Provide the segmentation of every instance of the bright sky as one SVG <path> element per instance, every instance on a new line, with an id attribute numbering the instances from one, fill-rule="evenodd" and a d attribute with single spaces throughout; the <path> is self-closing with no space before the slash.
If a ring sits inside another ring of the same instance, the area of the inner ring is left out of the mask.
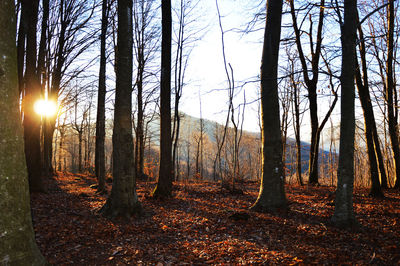
<path id="1" fill-rule="evenodd" d="M 203 24 L 209 24 L 205 36 L 198 42 L 191 55 L 187 73 L 186 86 L 183 91 L 181 111 L 200 118 L 200 108 L 199 93 L 201 96 L 203 117 L 224 124 L 226 119 L 226 114 L 228 106 L 228 92 L 226 91 L 227 85 L 222 53 L 221 32 L 219 27 L 217 11 L 215 1 L 204 1 L 202 4 L 206 14 L 203 18 Z M 242 36 L 242 34 L 231 31 L 225 33 L 225 49 L 227 62 L 233 67 L 235 83 L 239 92 L 239 87 L 242 82 L 253 78 L 258 75 L 259 71 L 262 50 L 261 43 L 257 42 L 264 32 L 256 34 Z M 242 29 L 244 24 L 252 18 L 242 12 L 248 8 L 243 1 L 228 1 L 224 0 L 219 2 L 220 10 L 222 16 L 222 24 L 225 32 L 233 28 Z M 257 103 L 246 106 L 245 115 L 246 115 L 244 127 L 248 130 L 253 131 L 259 131 L 257 112 Z M 259 83 L 254 83 L 245 86 L 246 98 L 246 102 L 254 101 L 257 97 Z M 243 90 L 236 98 L 234 102 L 236 107 L 243 102 Z"/>

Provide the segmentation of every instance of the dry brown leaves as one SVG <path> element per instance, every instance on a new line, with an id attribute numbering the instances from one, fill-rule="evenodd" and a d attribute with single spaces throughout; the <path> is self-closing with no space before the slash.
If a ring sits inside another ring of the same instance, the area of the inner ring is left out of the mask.
<path id="1" fill-rule="evenodd" d="M 330 225 L 329 219 L 333 212 L 333 187 L 308 187 L 286 186 L 287 197 L 290 203 L 290 211 L 285 214 L 276 215 L 255 213 L 248 210 L 257 197 L 258 183 L 243 183 L 244 195 L 233 195 L 221 190 L 217 183 L 175 183 L 175 197 L 165 202 L 153 200 L 149 195 L 155 183 L 139 182 L 138 193 L 145 211 L 142 217 L 134 217 L 129 221 L 111 221 L 100 216 L 96 213 L 104 203 L 107 196 L 96 194 L 96 190 L 89 187 L 97 182 L 93 177 L 59 173 L 59 176 L 47 181 L 49 194 L 32 194 L 32 208 L 37 241 L 42 252 L 51 264 L 98 265 L 150 264 L 159 265 L 192 264 L 309 264 L 360 264 L 393 265 L 400 263 L 400 194 L 394 191 L 385 191 L 387 199 L 375 199 L 367 197 L 367 190 L 356 190 L 354 197 L 354 207 L 361 226 L 358 230 L 341 230 Z M 234 213 L 248 214 L 247 219 L 231 219 Z"/>

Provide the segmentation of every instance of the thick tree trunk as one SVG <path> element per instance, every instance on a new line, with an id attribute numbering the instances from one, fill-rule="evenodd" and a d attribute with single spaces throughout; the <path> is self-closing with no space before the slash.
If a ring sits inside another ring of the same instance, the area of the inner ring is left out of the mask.
<path id="1" fill-rule="evenodd" d="M 117 60 L 116 71 L 116 88 L 114 118 L 113 141 L 113 184 L 111 193 L 101 210 L 102 214 L 108 217 L 117 217 L 119 216 L 128 218 L 132 215 L 141 212 L 141 205 L 138 199 L 136 191 L 136 180 L 133 161 L 132 113 L 132 51 L 132 0 L 118 0 L 118 30 L 117 43 L 118 47 L 116 56 Z"/>
<path id="2" fill-rule="evenodd" d="M 154 197 L 164 198 L 172 196 L 172 181 L 173 177 L 172 154 L 171 123 L 171 49 L 172 27 L 171 4 L 171 0 L 162 0 L 161 8 L 162 10 L 162 41 L 161 62 L 160 111 L 161 115 L 160 132 L 160 167 L 157 185 L 153 194 Z"/>
<path id="3" fill-rule="evenodd" d="M 354 166 L 354 147 L 355 125 L 355 107 L 354 103 L 355 97 L 354 77 L 355 73 L 355 49 L 356 35 L 357 13 L 357 0 L 344 0 L 344 22 L 341 28 L 342 56 L 341 89 L 341 114 L 340 137 L 339 166 L 338 164 L 338 179 L 335 202 L 335 210 L 332 218 L 332 222 L 339 227 L 348 227 L 357 224 L 354 214 L 353 207 Z"/>
<path id="4" fill-rule="evenodd" d="M 256 211 L 273 211 L 277 209 L 287 209 L 287 203 L 284 188 L 284 178 L 282 156 L 282 148 L 280 126 L 279 105 L 277 79 L 279 48 L 280 40 L 282 9 L 282 0 L 269 0 L 267 3 L 267 15 L 264 39 L 262 60 L 261 65 L 261 104 L 262 126 L 262 143 L 263 147 L 262 166 L 262 175 L 259 195 L 252 209 Z"/>
<path id="5" fill-rule="evenodd" d="M 1 212 L 0 219 L 0 265 L 45 265 L 45 261 L 36 244 L 32 224 L 30 209 L 30 200 L 29 196 L 27 171 L 24 153 L 23 135 L 20 118 L 19 105 L 18 77 L 17 64 L 17 53 L 15 43 L 15 33 L 16 25 L 14 9 L 15 2 L 11 0 L 1 0 L 0 5 L 0 89 L 1 94 L 0 101 L 0 205 Z"/>
<path id="6" fill-rule="evenodd" d="M 28 15 L 29 26 L 27 34 L 26 72 L 25 77 L 26 82 L 25 91 L 25 95 L 23 100 L 24 104 L 24 119 L 23 123 L 24 129 L 25 151 L 29 180 L 30 190 L 40 192 L 44 191 L 44 186 L 42 180 L 42 165 L 40 145 L 40 117 L 34 112 L 34 104 L 36 100 L 40 99 L 41 93 L 41 88 L 38 80 L 36 68 L 36 43 L 36 28 L 38 17 L 38 0 L 28 1 L 26 6 Z"/>

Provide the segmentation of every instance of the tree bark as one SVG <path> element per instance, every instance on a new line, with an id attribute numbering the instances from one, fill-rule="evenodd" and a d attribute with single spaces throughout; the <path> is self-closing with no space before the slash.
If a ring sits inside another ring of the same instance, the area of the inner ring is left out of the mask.
<path id="1" fill-rule="evenodd" d="M 0 219 L 0 265 L 45 265 L 45 261 L 36 244 L 35 240 L 30 211 L 30 202 L 28 186 L 28 178 L 26 164 L 24 156 L 23 134 L 21 124 L 19 108 L 18 73 L 17 66 L 17 52 L 15 44 L 16 25 L 15 14 L 15 2 L 11 0 L 1 0 L 0 5 L 0 89 L 2 97 L 0 97 L 0 205 L 1 212 Z"/>
<path id="2" fill-rule="evenodd" d="M 311 80 L 308 73 L 309 72 L 306 58 L 304 54 L 301 42 L 301 32 L 297 24 L 296 16 L 295 15 L 294 0 L 290 0 L 290 4 L 294 30 L 296 37 L 296 42 L 302 67 L 303 75 L 308 92 L 311 129 L 311 142 L 309 160 L 309 184 L 318 184 L 319 174 L 318 160 L 319 158 L 319 146 L 320 134 L 323 128 L 324 127 L 319 125 L 318 116 L 317 87 L 319 72 L 319 65 L 322 43 L 322 33 L 324 18 L 325 0 L 320 0 L 320 8 L 315 52 L 311 41 L 311 68 L 313 76 L 312 76 Z M 310 25 L 311 29 L 309 33 L 312 42 L 312 24 Z"/>
<path id="3" fill-rule="evenodd" d="M 394 42 L 394 19 L 395 15 L 394 8 L 394 0 L 389 0 L 388 10 L 388 14 L 387 21 L 388 19 L 387 42 L 386 79 L 386 93 L 385 93 L 387 105 L 388 124 L 393 156 L 394 160 L 395 182 L 394 188 L 400 188 L 400 151 L 398 135 L 398 123 L 395 116 L 395 111 L 394 109 L 396 105 L 394 101 L 393 96 L 395 89 L 394 83 L 393 66 Z"/>
<path id="4" fill-rule="evenodd" d="M 357 224 L 354 214 L 353 207 L 354 166 L 354 147 L 355 125 L 355 107 L 354 103 L 355 97 L 354 77 L 355 73 L 355 50 L 356 36 L 357 14 L 357 0 L 344 0 L 344 21 L 341 27 L 342 57 L 341 86 L 341 113 L 340 136 L 339 161 L 338 170 L 338 179 L 335 202 L 335 210 L 331 220 L 336 226 L 343 227 L 349 227 Z"/>
<path id="5" fill-rule="evenodd" d="M 361 61 L 362 71 L 363 74 L 361 74 L 361 70 L 357 60 L 355 61 L 356 65 L 356 81 L 359 97 L 363 111 L 364 115 L 365 136 L 367 144 L 367 151 L 369 160 L 370 172 L 371 184 L 370 195 L 374 197 L 384 197 L 381 187 L 379 176 L 378 164 L 377 155 L 378 151 L 380 152 L 379 143 L 374 143 L 374 134 L 378 134 L 377 133 L 374 114 L 370 96 L 369 91 L 367 66 L 366 57 L 366 53 L 364 37 L 361 25 L 359 25 L 358 28 L 360 42 L 359 49 Z M 381 177 L 386 175 L 383 167 L 383 172 L 381 172 Z"/>
<path id="6" fill-rule="evenodd" d="M 141 212 L 141 205 L 138 199 L 136 191 L 136 179 L 133 161 L 132 113 L 132 51 L 132 0 L 118 0 L 118 16 L 117 45 L 118 47 L 116 55 L 117 60 L 116 67 L 116 88 L 114 118 L 113 139 L 113 184 L 111 193 L 101 210 L 102 214 L 108 217 L 122 217 L 129 218 L 130 216 Z"/>
<path id="7" fill-rule="evenodd" d="M 287 202 L 284 189 L 284 178 L 282 156 L 282 149 L 280 125 L 278 89 L 277 80 L 278 62 L 280 38 L 282 10 L 282 0 L 269 0 L 267 3 L 267 14 L 264 38 L 263 51 L 261 66 L 261 104 L 262 126 L 262 146 L 263 150 L 261 183 L 258 197 L 255 203 L 251 208 L 256 211 L 273 211 L 279 209 L 287 209 Z"/>
<path id="8" fill-rule="evenodd" d="M 171 49 L 172 27 L 171 4 L 171 0 L 162 0 L 161 8 L 162 10 L 162 38 L 161 63 L 160 106 L 161 121 L 160 126 L 160 167 L 157 185 L 152 195 L 157 198 L 164 198 L 172 196 L 172 181 L 173 177 L 172 154 L 171 123 Z"/>
<path id="9" fill-rule="evenodd" d="M 108 0 L 104 0 L 102 4 L 102 19 L 100 39 L 100 62 L 99 77 L 98 100 L 97 110 L 96 127 L 95 157 L 95 171 L 98 181 L 98 185 L 97 192 L 105 192 L 105 108 L 106 86 L 106 39 L 108 20 Z"/>
<path id="10" fill-rule="evenodd" d="M 25 78 L 26 82 L 25 91 L 25 95 L 23 100 L 24 106 L 24 118 L 23 123 L 24 129 L 25 151 L 29 179 L 30 191 L 43 192 L 44 190 L 44 186 L 42 180 L 42 165 L 40 145 L 40 117 L 34 112 L 34 103 L 41 97 L 41 87 L 37 76 L 36 61 L 37 52 L 36 29 L 38 18 L 38 10 L 39 0 L 32 0 L 25 3 L 27 9 L 27 13 L 29 24 L 27 35 L 26 60 L 26 67 Z"/>

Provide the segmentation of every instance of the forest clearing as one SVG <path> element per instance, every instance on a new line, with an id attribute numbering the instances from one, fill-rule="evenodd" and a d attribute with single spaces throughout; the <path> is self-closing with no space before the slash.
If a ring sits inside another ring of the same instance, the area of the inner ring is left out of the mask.
<path id="1" fill-rule="evenodd" d="M 258 182 L 246 182 L 240 185 L 244 190 L 244 195 L 234 195 L 221 189 L 219 183 L 209 182 L 174 182 L 175 197 L 166 202 L 155 200 L 148 196 L 155 186 L 154 182 L 138 181 L 137 192 L 145 213 L 127 220 L 110 220 L 96 214 L 105 201 L 107 196 L 98 194 L 90 186 L 96 183 L 96 178 L 85 175 L 59 172 L 57 177 L 45 180 L 49 189 L 48 194 L 32 194 L 32 203 L 33 217 L 37 243 L 44 257 L 53 265 L 135 265 L 220 264 L 319 264 L 395 265 L 400 263 L 400 222 L 400 197 L 399 192 L 385 191 L 386 199 L 375 199 L 368 196 L 368 189 L 355 189 L 354 198 L 354 208 L 360 227 L 349 230 L 342 230 L 332 226 L 329 221 L 334 209 L 333 199 L 334 187 L 286 185 L 286 191 L 290 211 L 273 214 L 257 213 L 248 210 L 258 194 Z"/>

